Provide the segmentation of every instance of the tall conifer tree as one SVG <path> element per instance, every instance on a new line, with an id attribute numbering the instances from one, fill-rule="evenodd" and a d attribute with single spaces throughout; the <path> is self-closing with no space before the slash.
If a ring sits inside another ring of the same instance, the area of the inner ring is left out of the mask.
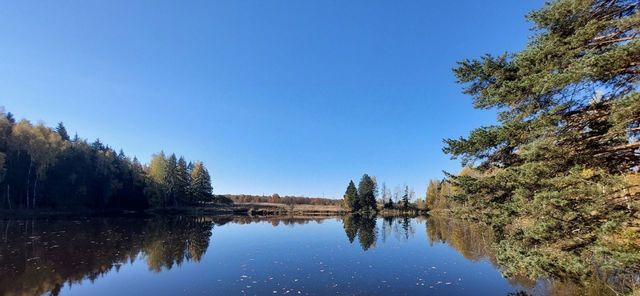
<path id="1" fill-rule="evenodd" d="M 373 179 L 368 175 L 364 174 L 361 179 L 359 183 L 358 190 L 358 197 L 361 210 L 368 211 L 376 211 L 376 201 L 375 197 L 376 185 Z"/>
<path id="2" fill-rule="evenodd" d="M 210 177 L 209 173 L 201 161 L 196 161 L 193 165 L 191 172 L 191 192 L 196 202 L 207 202 L 212 200 L 212 189 Z"/>
<path id="3" fill-rule="evenodd" d="M 344 196 L 344 200 L 345 206 L 351 210 L 351 211 L 355 212 L 359 211 L 361 207 L 360 206 L 357 189 L 352 179 L 349 183 Z"/>
<path id="4" fill-rule="evenodd" d="M 461 61 L 454 72 L 459 82 L 465 85 L 464 93 L 472 95 L 475 108 L 498 110 L 498 124 L 474 129 L 467 138 L 445 139 L 445 152 L 462 159 L 463 163 L 475 165 L 478 173 L 452 176 L 454 199 L 474 209 L 468 213 L 491 221 L 496 228 L 507 229 L 514 239 L 503 241 L 500 246 L 503 251 L 498 258 L 509 267 L 506 272 L 522 270 L 523 266 L 545 276 L 552 272 L 576 274 L 584 269 L 574 267 L 580 264 L 591 265 L 595 254 L 609 266 L 627 266 L 640 263 L 640 235 L 637 214 L 640 210 L 640 191 L 634 189 L 640 157 L 640 94 L 637 87 L 640 82 L 640 7 L 637 0 L 561 0 L 548 2 L 544 7 L 527 16 L 535 24 L 536 34 L 525 49 L 516 53 L 496 56 L 486 55 L 478 59 Z M 625 246 L 615 244 L 621 232 L 633 238 Z M 557 262 L 572 262 L 573 266 L 562 265 Z"/>

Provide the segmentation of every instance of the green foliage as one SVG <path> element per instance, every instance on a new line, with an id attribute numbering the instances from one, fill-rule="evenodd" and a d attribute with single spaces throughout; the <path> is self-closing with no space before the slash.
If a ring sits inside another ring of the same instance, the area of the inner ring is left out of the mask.
<path id="1" fill-rule="evenodd" d="M 352 179 L 349 183 L 347 188 L 343 199 L 344 201 L 344 206 L 346 207 L 352 211 L 356 212 L 360 210 L 360 206 L 358 192 L 353 180 Z"/>
<path id="2" fill-rule="evenodd" d="M 443 194 L 449 202 L 448 206 L 475 218 L 487 220 L 506 236 L 500 246 L 498 260 L 518 270 L 527 270 L 532 274 L 584 276 L 590 264 L 595 263 L 622 268 L 637 268 L 640 264 L 637 254 L 640 250 L 640 240 L 628 240 L 625 248 L 616 248 L 620 232 L 638 234 L 640 223 L 638 217 L 640 195 L 626 180 L 636 174 L 640 160 L 640 97 L 637 86 L 640 79 L 640 41 L 637 33 L 640 28 L 640 15 L 637 1 L 623 0 L 562 0 L 551 2 L 528 16 L 538 31 L 525 49 L 517 53 L 495 56 L 487 55 L 478 59 L 461 61 L 454 70 L 459 82 L 465 85 L 464 93 L 472 95 L 475 108 L 499 110 L 498 125 L 474 129 L 467 138 L 445 140 L 445 152 L 475 167 L 473 172 L 450 177 L 446 182 L 452 184 L 449 192 Z M 430 184 L 427 198 L 430 206 L 439 207 L 435 186 Z"/>
<path id="3" fill-rule="evenodd" d="M 177 163 L 175 175 L 175 180 L 172 182 L 175 184 L 174 197 L 175 200 L 180 203 L 192 203 L 190 191 L 191 179 L 190 172 L 186 161 L 184 157 L 180 157 Z"/>
<path id="4" fill-rule="evenodd" d="M 366 251 L 375 245 L 377 238 L 376 220 L 375 215 L 362 214 L 355 214 L 351 215 L 347 215 L 343 217 L 343 226 L 348 239 L 351 244 L 358 236 L 358 241 L 363 250 Z"/>
<path id="5" fill-rule="evenodd" d="M 437 180 L 430 180 L 427 187 L 426 196 L 426 204 L 427 208 L 431 210 L 438 209 L 450 209 L 463 204 L 459 197 L 456 195 L 458 191 L 454 185 L 452 184 L 451 180 L 445 180 L 441 181 Z"/>
<path id="6" fill-rule="evenodd" d="M 28 120 L 15 121 L 12 114 L 0 111 L 0 207 L 9 209 L 28 208 L 76 208 L 80 207 L 96 209 L 116 208 L 141 209 L 149 207 L 177 206 L 210 200 L 211 192 L 210 177 L 204 166 L 200 163 L 197 169 L 197 198 L 191 197 L 191 173 L 184 158 L 177 159 L 173 154 L 167 158 L 163 152 L 153 156 L 148 166 L 144 167 L 136 158 L 130 159 L 122 151 L 118 153 L 98 140 L 90 143 L 77 137 L 70 139 L 66 129 L 60 122 L 54 130 L 41 124 L 33 125 Z"/>
<path id="7" fill-rule="evenodd" d="M 69 141 L 71 140 L 65 127 L 63 123 L 64 122 L 59 122 L 55 129 L 55 130 L 64 142 L 65 141 Z"/>
<path id="8" fill-rule="evenodd" d="M 361 179 L 358 186 L 358 191 L 359 209 L 363 211 L 376 211 L 376 183 L 371 177 L 366 174 L 364 174 Z"/>
<path id="9" fill-rule="evenodd" d="M 405 186 L 404 194 L 403 194 L 401 202 L 401 207 L 402 205 L 403 209 L 408 209 L 410 205 L 409 200 L 410 193 L 409 191 L 409 187 L 407 186 Z"/>
<path id="10" fill-rule="evenodd" d="M 192 197 L 195 202 L 210 202 L 212 199 L 212 188 L 210 178 L 208 171 L 205 167 L 202 162 L 196 161 L 193 166 L 191 170 L 191 182 L 190 189 Z"/>

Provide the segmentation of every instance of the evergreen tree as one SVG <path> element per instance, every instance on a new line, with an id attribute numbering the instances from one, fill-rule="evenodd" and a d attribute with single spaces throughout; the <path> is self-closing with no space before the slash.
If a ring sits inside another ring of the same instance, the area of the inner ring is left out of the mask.
<path id="1" fill-rule="evenodd" d="M 405 209 L 409 208 L 409 198 L 410 194 L 409 191 L 409 187 L 405 185 L 405 190 L 402 199 L 402 207 Z"/>
<path id="2" fill-rule="evenodd" d="M 175 208 L 178 204 L 178 194 L 177 185 L 178 181 L 177 170 L 178 164 L 176 155 L 173 153 L 166 159 L 166 173 L 164 182 L 167 190 L 167 195 Z"/>
<path id="3" fill-rule="evenodd" d="M 193 197 L 196 202 L 208 202 L 212 200 L 212 188 L 211 183 L 210 176 L 207 170 L 204 166 L 202 162 L 196 161 L 193 165 L 191 172 L 191 193 Z"/>
<path id="4" fill-rule="evenodd" d="M 183 157 L 179 157 L 176 169 L 176 175 L 175 186 L 176 196 L 179 201 L 183 203 L 191 203 L 192 201 L 190 194 L 190 189 L 189 189 L 191 181 L 190 173 L 187 166 L 187 163 Z"/>
<path id="5" fill-rule="evenodd" d="M 376 185 L 373 179 L 368 175 L 364 174 L 359 182 L 358 191 L 359 208 L 364 211 L 377 211 L 376 204 L 375 192 L 376 190 Z"/>
<path id="6" fill-rule="evenodd" d="M 192 202 L 188 190 L 191 184 L 191 177 L 187 163 L 183 158 L 176 160 L 175 154 L 167 158 L 163 152 L 153 156 L 148 166 L 144 167 L 135 157 L 131 161 L 122 150 L 117 152 L 99 140 L 89 143 L 76 135 L 71 142 L 62 122 L 53 128 L 23 120 L 16 123 L 14 117 L 0 108 L 0 208 L 12 209 L 25 208 L 86 208 L 101 209 L 112 208 L 143 209 L 148 207 L 161 208 L 170 205 Z M 206 170 L 199 173 L 203 186 L 200 192 L 206 192 L 210 179 Z"/>
<path id="7" fill-rule="evenodd" d="M 534 274 L 547 276 L 554 272 L 574 275 L 585 270 L 577 265 L 592 265 L 596 253 L 606 266 L 626 267 L 640 263 L 640 244 L 636 214 L 640 209 L 640 194 L 629 181 L 634 179 L 640 160 L 640 94 L 638 90 L 640 75 L 639 5 L 636 0 L 561 0 L 548 2 L 543 8 L 528 15 L 538 31 L 525 49 L 516 53 L 497 56 L 486 55 L 478 59 L 461 61 L 454 72 L 460 83 L 465 84 L 464 92 L 472 96 L 475 108 L 498 110 L 498 124 L 473 130 L 467 138 L 445 140 L 445 152 L 462 159 L 463 164 L 476 164 L 477 173 L 450 177 L 455 186 L 452 198 L 472 208 L 468 213 L 487 220 L 514 235 L 500 244 L 502 252 L 498 257 L 508 267 L 507 271 L 521 271 L 523 266 Z M 619 242 L 620 233 L 626 233 L 630 237 L 626 244 Z"/>
<path id="8" fill-rule="evenodd" d="M 7 112 L 5 115 L 5 117 L 11 125 L 15 124 L 16 122 L 16 121 L 13 114 L 11 112 Z"/>
<path id="9" fill-rule="evenodd" d="M 358 192 L 355 185 L 352 179 L 349 183 L 344 196 L 344 202 L 345 206 L 353 212 L 356 212 L 360 210 L 360 203 L 358 195 Z"/>
<path id="10" fill-rule="evenodd" d="M 63 141 L 70 141 L 70 138 L 64 125 L 63 122 L 59 122 L 55 130 L 60 136 Z"/>

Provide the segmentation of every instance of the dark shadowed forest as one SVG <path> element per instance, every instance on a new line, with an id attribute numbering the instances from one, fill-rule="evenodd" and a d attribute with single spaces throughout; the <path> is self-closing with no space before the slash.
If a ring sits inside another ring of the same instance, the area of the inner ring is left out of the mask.
<path id="1" fill-rule="evenodd" d="M 141 164 L 136 157 L 131 158 L 121 150 L 117 151 L 97 139 L 90 142 L 75 135 L 71 138 L 62 122 L 52 129 L 41 123 L 33 124 L 27 120 L 16 120 L 11 112 L 0 111 L 0 208 L 13 209 L 81 208 L 98 210 L 111 209 L 135 209 L 175 207 L 181 205 L 191 205 L 213 201 L 210 173 L 201 161 L 188 161 L 173 154 L 168 155 L 163 152 L 153 155 L 149 164 Z"/>

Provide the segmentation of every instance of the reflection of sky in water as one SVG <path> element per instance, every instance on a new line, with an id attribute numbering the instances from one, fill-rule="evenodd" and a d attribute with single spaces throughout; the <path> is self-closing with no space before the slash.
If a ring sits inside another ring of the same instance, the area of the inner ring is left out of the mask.
<path id="1" fill-rule="evenodd" d="M 66 285 L 61 291 L 61 295 L 224 295 L 253 295 L 360 294 L 364 295 L 381 294 L 482 295 L 505 295 L 519 290 L 500 275 L 499 271 L 487 260 L 470 261 L 455 249 L 444 243 L 429 243 L 424 219 L 410 221 L 404 228 L 396 221 L 392 226 L 384 225 L 383 219 L 377 219 L 375 229 L 376 243 L 365 252 L 357 237 L 350 244 L 341 219 L 328 219 L 319 223 L 312 221 L 303 225 L 279 225 L 275 227 L 267 222 L 244 224 L 229 223 L 221 226 L 214 226 L 209 246 L 200 262 L 187 261 L 169 270 L 165 269 L 161 272 L 151 272 L 143 255 L 139 257 L 130 264 L 125 262 L 118 272 L 113 270 L 92 282 L 88 280 L 70 287 Z"/>

